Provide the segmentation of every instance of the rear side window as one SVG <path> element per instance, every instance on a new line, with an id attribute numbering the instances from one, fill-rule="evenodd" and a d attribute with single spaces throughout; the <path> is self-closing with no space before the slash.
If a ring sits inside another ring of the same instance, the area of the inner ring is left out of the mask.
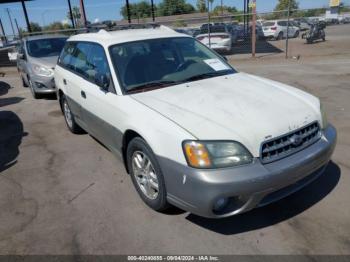
<path id="1" fill-rule="evenodd" d="M 88 67 L 88 68 L 86 72 L 88 80 L 89 80 L 94 83 L 96 74 L 105 74 L 111 81 L 111 76 L 109 68 L 107 59 L 103 47 L 92 43 L 90 51 L 90 55 L 87 61 Z"/>
<path id="2" fill-rule="evenodd" d="M 285 21 L 279 21 L 278 24 L 280 26 L 287 26 L 287 22 Z"/>

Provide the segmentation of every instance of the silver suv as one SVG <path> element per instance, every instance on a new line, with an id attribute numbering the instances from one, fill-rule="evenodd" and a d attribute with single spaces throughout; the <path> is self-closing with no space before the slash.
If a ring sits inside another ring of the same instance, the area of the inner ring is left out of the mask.
<path id="1" fill-rule="evenodd" d="M 56 89 L 55 88 L 53 76 L 53 70 L 57 62 L 58 57 L 66 41 L 67 37 L 62 35 L 41 35 L 39 36 L 30 36 L 23 38 L 20 44 L 17 59 L 17 68 L 22 80 L 24 86 L 29 86 L 34 98 L 39 98 L 40 94 L 44 94 L 55 93 Z"/>

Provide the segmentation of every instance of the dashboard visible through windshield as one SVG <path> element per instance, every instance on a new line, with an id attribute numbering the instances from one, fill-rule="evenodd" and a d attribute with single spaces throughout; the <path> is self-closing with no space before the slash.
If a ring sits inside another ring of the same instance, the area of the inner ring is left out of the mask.
<path id="1" fill-rule="evenodd" d="M 145 91 L 198 80 L 213 77 L 231 74 L 236 72 L 223 58 L 193 38 L 185 37 L 174 37 L 172 38 L 166 38 L 146 40 L 125 43 L 114 45 L 109 48 L 114 67 L 119 77 L 121 85 L 125 93 L 131 93 Z"/>

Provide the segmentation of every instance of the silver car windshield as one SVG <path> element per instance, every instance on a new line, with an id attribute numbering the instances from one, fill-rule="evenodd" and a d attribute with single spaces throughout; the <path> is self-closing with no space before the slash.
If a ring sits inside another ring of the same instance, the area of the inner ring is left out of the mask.
<path id="1" fill-rule="evenodd" d="M 119 81 L 125 93 L 130 93 L 150 90 L 207 78 L 236 73 L 236 71 L 220 56 L 193 38 L 185 37 L 154 39 L 123 43 L 112 46 L 109 49 L 115 70 L 119 77 Z"/>
<path id="2" fill-rule="evenodd" d="M 43 39 L 31 40 L 27 41 L 26 45 L 29 56 L 36 57 L 36 58 L 54 56 L 58 56 L 63 48 L 67 38 L 46 38 L 48 39 Z"/>

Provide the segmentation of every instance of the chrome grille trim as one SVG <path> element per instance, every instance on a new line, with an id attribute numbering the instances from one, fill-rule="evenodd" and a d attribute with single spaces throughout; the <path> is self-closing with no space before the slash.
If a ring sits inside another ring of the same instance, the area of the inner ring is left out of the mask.
<path id="1" fill-rule="evenodd" d="M 317 141 L 321 136 L 321 130 L 319 125 L 317 121 L 303 127 L 283 135 L 263 142 L 261 146 L 260 153 L 260 158 L 262 163 L 265 164 L 278 160 L 291 155 L 311 145 Z M 297 139 L 299 141 L 294 141 Z M 299 142 L 300 144 L 296 143 Z"/>

